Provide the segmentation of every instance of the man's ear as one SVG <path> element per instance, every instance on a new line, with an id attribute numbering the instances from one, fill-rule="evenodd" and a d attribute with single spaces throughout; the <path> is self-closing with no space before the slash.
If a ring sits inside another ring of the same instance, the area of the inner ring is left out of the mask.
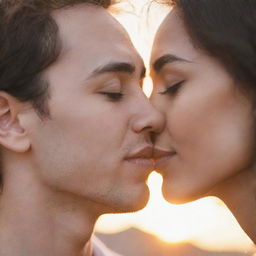
<path id="1" fill-rule="evenodd" d="M 14 97 L 0 90 L 0 144 L 6 148 L 12 151 L 17 152 L 26 152 L 30 147 L 30 141 L 27 135 L 26 130 L 22 127 L 20 117 L 21 112 L 26 104 L 21 102 Z"/>

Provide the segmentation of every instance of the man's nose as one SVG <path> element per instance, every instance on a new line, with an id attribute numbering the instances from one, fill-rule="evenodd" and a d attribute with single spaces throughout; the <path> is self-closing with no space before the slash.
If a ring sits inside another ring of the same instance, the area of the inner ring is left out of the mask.
<path id="1" fill-rule="evenodd" d="M 164 129 L 165 123 L 164 115 L 159 111 L 149 102 L 148 98 L 143 96 L 143 99 L 141 100 L 141 104 L 139 104 L 136 115 L 133 119 L 132 127 L 134 132 L 139 133 L 144 132 L 159 133 Z"/>

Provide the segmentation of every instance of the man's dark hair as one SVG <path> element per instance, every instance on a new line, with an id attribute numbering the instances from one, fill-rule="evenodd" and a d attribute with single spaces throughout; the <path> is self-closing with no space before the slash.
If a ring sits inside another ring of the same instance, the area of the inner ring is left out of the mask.
<path id="1" fill-rule="evenodd" d="M 195 47 L 202 49 L 209 55 L 219 60 L 244 92 L 252 97 L 254 102 L 256 99 L 256 0 L 168 0 L 167 3 L 177 8 L 181 18 L 183 21 L 187 31 L 190 36 Z"/>
<path id="2" fill-rule="evenodd" d="M 49 115 L 47 104 L 47 99 L 49 96 L 48 83 L 42 76 L 42 71 L 45 69 L 57 59 L 61 50 L 61 43 L 58 34 L 58 27 L 51 14 L 54 10 L 82 3 L 90 3 L 107 8 L 111 5 L 111 0 L 0 0 L 0 91 L 4 91 L 15 97 L 21 101 L 30 101 L 33 105 L 40 117 L 44 117 Z"/>

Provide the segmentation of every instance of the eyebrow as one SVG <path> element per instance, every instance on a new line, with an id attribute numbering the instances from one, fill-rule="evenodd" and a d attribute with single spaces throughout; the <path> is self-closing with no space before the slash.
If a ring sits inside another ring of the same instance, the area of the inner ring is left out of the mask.
<path id="1" fill-rule="evenodd" d="M 130 63 L 122 62 L 112 62 L 102 66 L 101 66 L 95 69 L 90 76 L 90 78 L 102 74 L 107 73 L 118 72 L 122 72 L 130 74 L 132 74 L 134 73 L 136 69 L 134 65 Z M 145 77 L 146 69 L 144 65 L 143 67 L 140 76 L 140 78 L 144 78 Z"/>
<path id="2" fill-rule="evenodd" d="M 167 54 L 165 55 L 164 55 L 157 59 L 153 64 L 153 69 L 157 72 L 159 72 L 164 66 L 165 65 L 169 63 L 180 62 L 192 63 L 191 61 L 187 60 L 172 54 Z"/>

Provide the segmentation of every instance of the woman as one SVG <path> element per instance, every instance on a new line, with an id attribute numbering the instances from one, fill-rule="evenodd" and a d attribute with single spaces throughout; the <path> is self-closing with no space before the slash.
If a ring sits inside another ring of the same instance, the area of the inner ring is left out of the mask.
<path id="1" fill-rule="evenodd" d="M 157 33 L 152 51 L 151 63 L 154 86 L 152 97 L 152 102 L 159 110 L 165 114 L 167 122 L 166 128 L 162 134 L 156 138 L 156 150 L 159 157 L 155 166 L 164 177 L 163 194 L 169 202 L 180 203 L 187 202 L 208 195 L 217 196 L 223 200 L 231 210 L 243 228 L 255 243 L 256 241 L 256 141 L 255 133 L 256 105 L 256 0 L 175 0 L 169 5 L 173 5 L 173 9 L 161 25 Z"/>

